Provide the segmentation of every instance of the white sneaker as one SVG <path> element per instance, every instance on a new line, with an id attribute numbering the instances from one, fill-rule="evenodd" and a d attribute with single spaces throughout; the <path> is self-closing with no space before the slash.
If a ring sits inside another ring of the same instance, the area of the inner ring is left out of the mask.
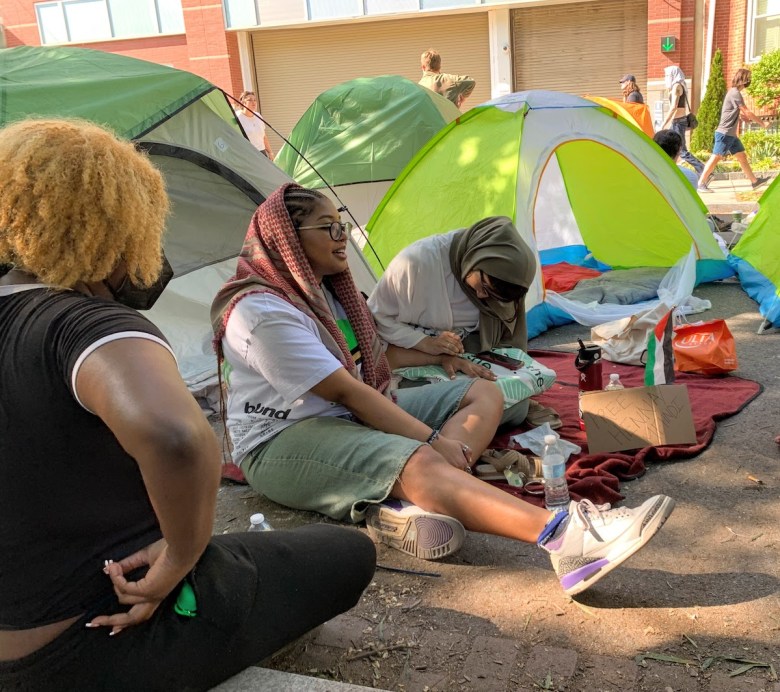
<path id="1" fill-rule="evenodd" d="M 608 510 L 596 506 L 590 501 L 571 502 L 568 509 L 569 517 L 542 546 L 550 555 L 554 569 L 566 594 L 575 595 L 587 589 L 645 545 L 663 525 L 675 506 L 674 500 L 664 495 L 658 495 L 649 499 L 637 508 L 620 508 Z"/>
<path id="2" fill-rule="evenodd" d="M 410 555 L 427 560 L 439 559 L 455 553 L 462 545 L 465 535 L 465 529 L 457 519 L 444 515 L 428 512 L 410 503 L 399 500 L 389 499 L 382 503 L 369 506 L 366 515 L 366 524 L 369 534 L 374 541 L 383 543 Z"/>

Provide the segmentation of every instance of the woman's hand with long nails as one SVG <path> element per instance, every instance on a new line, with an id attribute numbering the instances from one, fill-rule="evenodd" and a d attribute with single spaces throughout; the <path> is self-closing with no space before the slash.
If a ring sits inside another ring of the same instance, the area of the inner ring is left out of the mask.
<path id="1" fill-rule="evenodd" d="M 97 616 L 87 623 L 87 627 L 112 627 L 110 635 L 115 635 L 125 628 L 142 623 L 151 618 L 160 604 L 173 590 L 193 567 L 198 558 L 181 562 L 173 557 L 165 540 L 161 539 L 118 562 L 107 561 L 104 570 L 112 582 L 119 603 L 132 606 L 127 612 L 104 616 Z M 144 566 L 150 567 L 145 576 L 137 581 L 128 581 L 124 575 Z"/>

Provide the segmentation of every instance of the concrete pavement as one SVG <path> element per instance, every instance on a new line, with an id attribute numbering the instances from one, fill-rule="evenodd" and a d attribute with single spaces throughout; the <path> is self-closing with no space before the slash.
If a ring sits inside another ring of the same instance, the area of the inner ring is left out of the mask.
<path id="1" fill-rule="evenodd" d="M 758 209 L 758 200 L 760 196 L 767 188 L 769 183 L 763 185 L 754 191 L 747 179 L 734 177 L 737 174 L 718 174 L 717 178 L 712 180 L 709 185 L 712 193 L 698 192 L 700 197 L 711 213 L 720 216 L 730 217 L 732 211 L 739 210 L 745 215 Z"/>

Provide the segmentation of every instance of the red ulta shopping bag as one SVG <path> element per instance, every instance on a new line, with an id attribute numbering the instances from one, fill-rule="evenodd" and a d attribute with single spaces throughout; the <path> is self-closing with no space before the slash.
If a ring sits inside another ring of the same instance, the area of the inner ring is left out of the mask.
<path id="1" fill-rule="evenodd" d="M 710 375 L 723 374 L 737 369 L 738 365 L 734 339 L 725 321 L 720 319 L 703 322 L 683 324 L 674 327 L 673 346 L 676 371 Z"/>

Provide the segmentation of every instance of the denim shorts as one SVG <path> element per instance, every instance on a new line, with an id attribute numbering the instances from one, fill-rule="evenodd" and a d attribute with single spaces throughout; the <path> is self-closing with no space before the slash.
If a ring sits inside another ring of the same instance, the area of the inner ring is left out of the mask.
<path id="1" fill-rule="evenodd" d="M 721 156 L 732 155 L 745 151 L 745 149 L 742 143 L 738 137 L 721 133 L 716 131 L 714 141 L 713 154 Z"/>
<path id="2" fill-rule="evenodd" d="M 388 434 L 341 417 L 321 416 L 302 420 L 284 429 L 269 441 L 264 442 L 247 455 L 240 466 L 250 486 L 273 501 L 291 508 L 318 512 L 337 520 L 362 521 L 369 504 L 380 502 L 387 498 L 409 458 L 424 443 L 400 435 Z M 395 391 L 396 403 L 408 413 L 433 428 L 440 429 L 461 406 L 461 402 L 475 380 L 471 379 L 458 379 L 420 387 Z"/>

